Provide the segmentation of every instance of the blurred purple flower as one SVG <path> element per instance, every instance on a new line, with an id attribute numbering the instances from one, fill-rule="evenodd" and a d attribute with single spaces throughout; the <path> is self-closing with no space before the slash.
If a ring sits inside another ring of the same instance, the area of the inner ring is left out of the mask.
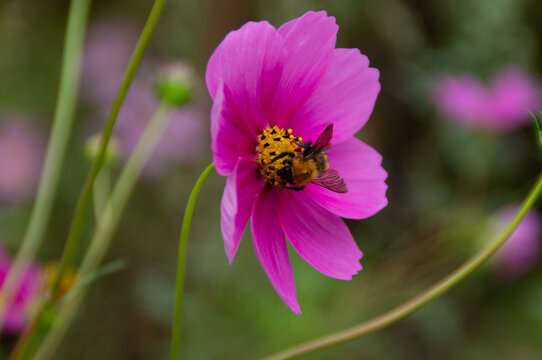
<path id="1" fill-rule="evenodd" d="M 126 24 L 120 25 L 116 22 L 99 22 L 90 29 L 83 67 L 83 79 L 88 99 L 97 107 L 93 117 L 100 119 L 91 124 L 90 133 L 100 131 L 109 113 L 110 108 L 123 76 L 125 69 L 137 40 L 138 33 L 130 26 Z M 147 177 L 154 177 L 174 163 L 195 161 L 206 150 L 208 142 L 206 132 L 206 104 L 197 100 L 193 103 L 182 107 L 175 111 L 163 136 L 144 172 Z M 120 143 L 122 157 L 127 158 L 135 147 L 158 104 L 155 94 L 153 81 L 159 71 L 153 71 L 154 76 L 150 76 L 149 69 L 159 69 L 158 62 L 151 59 L 142 65 L 126 97 L 116 123 L 114 135 Z"/>
<path id="2" fill-rule="evenodd" d="M 530 122 L 528 111 L 536 111 L 541 109 L 542 101 L 542 94 L 540 86 L 527 74 L 519 67 L 509 67 L 503 69 L 495 75 L 490 85 L 486 86 L 473 76 L 467 75 L 441 77 L 436 84 L 434 101 L 441 112 L 452 120 L 465 126 L 483 131 L 500 132 L 512 130 Z"/>
<path id="3" fill-rule="evenodd" d="M 509 238 L 496 254 L 494 263 L 498 274 L 503 278 L 512 279 L 528 271 L 537 264 L 540 254 L 540 244 L 542 232 L 542 220 L 539 213 L 534 210 L 530 210 L 520 224 Z M 519 209 L 518 205 L 510 205 L 501 209 L 496 216 L 496 228 L 502 230 L 512 220 Z"/>
<path id="4" fill-rule="evenodd" d="M 204 151 L 208 145 L 205 126 L 206 122 L 202 111 L 198 104 L 191 104 L 179 108 L 174 112 L 167 128 L 145 169 L 144 175 L 148 177 L 157 176 L 169 166 L 177 162 L 190 162 L 196 160 Z M 123 157 L 127 158 L 136 146 L 158 104 L 151 89 L 135 85 L 129 92 L 119 115 L 114 133 L 121 145 L 121 152 Z"/>
<path id="5" fill-rule="evenodd" d="M 23 119 L 14 118 L 0 126 L 0 202 L 9 205 L 17 205 L 23 202 L 33 195 L 39 178 L 42 156 L 42 151 L 41 140 L 37 134 L 33 132 L 25 125 Z"/>
<path id="6" fill-rule="evenodd" d="M 34 265 L 23 270 L 22 280 L 13 302 L 6 314 L 4 329 L 7 333 L 14 334 L 20 333 L 24 328 L 29 318 L 30 313 L 40 293 L 42 286 L 42 272 L 38 266 Z M 0 286 L 2 285 L 8 273 L 11 266 L 11 259 L 0 244 Z"/>
<path id="7" fill-rule="evenodd" d="M 98 105 L 109 108 L 111 105 L 122 80 L 123 75 L 133 50 L 137 42 L 138 34 L 137 28 L 127 23 L 120 21 L 99 21 L 89 29 L 84 55 L 82 75 L 83 77 L 83 93 L 93 101 L 97 102 Z"/>
<path id="8" fill-rule="evenodd" d="M 368 58 L 357 49 L 335 49 L 338 28 L 334 17 L 328 17 L 326 12 L 310 12 L 284 24 L 277 29 L 267 22 L 249 22 L 228 34 L 213 53 L 208 63 L 206 75 L 207 86 L 214 103 L 211 114 L 212 149 L 217 173 L 227 177 L 221 205 L 221 228 L 228 260 L 232 262 L 247 224 L 251 218 L 253 245 L 258 259 L 276 292 L 294 313 L 300 312 L 285 236 L 299 254 L 317 270 L 330 277 L 349 281 L 361 268 L 360 261 L 362 254 L 348 228 L 341 218 L 363 219 L 372 216 L 387 205 L 385 180 L 388 174 L 381 166 L 382 156 L 353 135 L 364 126 L 372 112 L 380 87 L 378 69 L 370 68 Z M 301 141 L 315 141 L 314 149 L 322 148 L 322 152 L 312 158 L 307 154 L 306 163 L 310 166 L 321 154 L 330 165 L 298 172 L 291 171 L 305 162 L 299 159 L 303 146 L 310 154 L 309 145 Z M 300 181 L 295 174 L 313 176 Z"/>

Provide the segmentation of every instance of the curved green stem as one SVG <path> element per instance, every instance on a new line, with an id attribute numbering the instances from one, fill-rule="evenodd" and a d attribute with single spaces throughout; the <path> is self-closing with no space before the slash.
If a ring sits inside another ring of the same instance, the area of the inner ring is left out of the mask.
<path id="1" fill-rule="evenodd" d="M 95 180 L 104 161 L 107 147 L 119 112 L 127 92 L 138 68 L 145 50 L 148 44 L 164 6 L 165 0 L 155 0 L 154 4 L 148 18 L 142 33 L 130 60 L 122 82 L 114 101 L 106 124 L 102 135 L 98 154 L 95 158 L 77 204 L 64 250 L 53 284 L 51 292 L 53 295 L 57 292 L 63 277 L 67 269 L 70 265 L 72 258 L 77 248 L 84 219 L 91 198 Z"/>
<path id="2" fill-rule="evenodd" d="M 20 282 L 21 270 L 28 266 L 38 249 L 49 220 L 53 204 L 57 191 L 67 146 L 73 123 L 79 84 L 81 60 L 87 21 L 90 5 L 90 0 L 72 0 L 70 4 L 65 37 L 59 88 L 51 133 L 46 152 L 43 168 L 35 202 L 27 229 L 18 252 L 8 275 L 3 284 L 0 295 L 4 306 L 0 307 L 0 333 L 4 323 L 5 313 L 12 301 L 17 286 Z"/>
<path id="3" fill-rule="evenodd" d="M 172 109 L 168 106 L 161 103 L 149 123 L 137 146 L 131 155 L 123 169 L 106 204 L 97 221 L 96 229 L 78 272 L 72 289 L 76 289 L 76 293 L 68 293 L 64 298 L 55 318 L 51 329 L 43 341 L 32 359 L 48 359 L 52 357 L 54 352 L 65 334 L 86 292 L 86 287 L 81 285 L 94 272 L 101 262 L 113 238 L 114 233 L 119 223 L 124 209 L 128 202 L 143 168 L 151 156 L 168 124 Z M 21 353 L 16 359 L 27 359 L 30 355 Z M 51 307 L 54 303 L 50 302 L 47 306 Z"/>
<path id="4" fill-rule="evenodd" d="M 214 163 L 211 163 L 202 173 L 196 182 L 192 191 L 185 209 L 181 230 L 179 241 L 177 269 L 176 281 L 175 302 L 174 315 L 172 325 L 172 335 L 170 349 L 170 360 L 177 360 L 179 357 L 181 332 L 182 310 L 185 270 L 188 237 L 192 218 L 196 202 L 203 184 L 214 169 Z"/>
<path id="5" fill-rule="evenodd" d="M 523 202 L 519 211 L 504 231 L 496 237 L 484 248 L 472 258 L 453 272 L 420 294 L 410 300 L 379 316 L 352 327 L 309 341 L 274 354 L 264 359 L 269 360 L 290 359 L 352 340 L 384 328 L 406 317 L 449 290 L 459 283 L 491 257 L 513 232 L 533 205 L 542 192 L 542 173 L 533 187 Z"/>

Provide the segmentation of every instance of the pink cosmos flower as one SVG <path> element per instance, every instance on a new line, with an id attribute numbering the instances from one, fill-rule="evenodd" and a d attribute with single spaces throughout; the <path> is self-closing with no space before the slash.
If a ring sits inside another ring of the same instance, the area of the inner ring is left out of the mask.
<path id="1" fill-rule="evenodd" d="M 41 278 L 41 272 L 37 266 L 31 266 L 25 270 L 22 279 L 19 289 L 12 304 L 6 313 L 4 328 L 7 333 L 16 334 L 21 332 L 24 328 L 29 318 L 31 309 L 37 298 L 42 285 Z M 0 286 L 2 285 L 8 273 L 11 266 L 11 260 L 5 250 L 0 245 Z"/>
<path id="2" fill-rule="evenodd" d="M 521 69 L 516 67 L 508 67 L 496 74 L 489 86 L 484 85 L 477 79 L 468 75 L 443 77 L 438 81 L 434 98 L 435 103 L 444 114 L 452 120 L 466 126 L 480 130 L 498 132 L 509 131 L 524 125 L 530 121 L 528 110 L 535 112 L 541 109 L 542 101 L 542 93 L 539 86 Z"/>
<path id="3" fill-rule="evenodd" d="M 12 118 L 7 123 L 0 125 L 0 204 L 17 205 L 31 197 L 35 190 L 38 181 L 41 163 L 42 151 L 39 137 L 25 126 L 23 119 Z"/>
<path id="4" fill-rule="evenodd" d="M 350 280 L 361 268 L 360 261 L 362 254 L 342 218 L 362 219 L 373 215 L 387 205 L 385 180 L 388 174 L 381 166 L 381 155 L 353 136 L 368 120 L 380 89 L 378 70 L 369 67 L 369 60 L 356 49 L 335 49 L 337 26 L 334 19 L 323 12 L 309 12 L 276 29 L 266 21 L 248 23 L 227 35 L 212 55 L 207 66 L 206 79 L 209 92 L 214 102 L 211 115 L 212 149 L 217 172 L 227 178 L 221 206 L 221 228 L 228 260 L 232 262 L 244 231 L 250 218 L 254 249 L 261 265 L 277 293 L 296 314 L 300 312 L 285 236 L 300 256 L 325 275 L 339 279 Z"/>
<path id="5" fill-rule="evenodd" d="M 539 213 L 534 210 L 530 210 L 517 228 L 506 242 L 497 252 L 494 263 L 498 274 L 503 278 L 512 279 L 525 273 L 537 264 L 540 254 L 542 230 L 542 220 Z M 513 219 L 519 208 L 519 205 L 509 205 L 500 210 L 496 216 L 496 228 L 501 230 Z"/>

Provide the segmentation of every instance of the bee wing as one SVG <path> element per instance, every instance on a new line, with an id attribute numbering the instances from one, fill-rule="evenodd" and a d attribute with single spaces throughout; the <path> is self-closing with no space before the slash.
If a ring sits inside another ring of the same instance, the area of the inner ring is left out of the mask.
<path id="1" fill-rule="evenodd" d="M 314 146 L 318 146 L 319 147 L 323 150 L 327 150 L 330 145 L 330 143 L 333 133 L 333 124 L 330 124 L 325 128 L 316 141 Z"/>
<path id="2" fill-rule="evenodd" d="M 320 175 L 320 176 L 313 180 L 313 183 L 338 193 L 347 193 L 348 189 L 343 179 L 335 169 L 331 169 Z"/>
<path id="3" fill-rule="evenodd" d="M 314 156 L 322 151 L 327 151 L 330 146 L 330 142 L 333 134 L 333 124 L 329 124 L 323 131 L 318 138 L 315 143 L 304 156 L 307 158 L 315 157 Z"/>

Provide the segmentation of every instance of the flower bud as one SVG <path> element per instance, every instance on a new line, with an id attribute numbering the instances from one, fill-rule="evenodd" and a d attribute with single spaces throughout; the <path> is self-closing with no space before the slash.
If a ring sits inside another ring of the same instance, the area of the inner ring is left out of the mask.
<path id="1" fill-rule="evenodd" d="M 53 262 L 46 264 L 42 271 L 45 295 L 50 296 L 55 296 L 55 300 L 60 298 L 70 291 L 75 282 L 76 274 L 74 267 L 69 267 L 65 272 L 61 280 L 56 294 L 51 294 L 51 292 L 59 266 L 59 262 Z"/>
<path id="2" fill-rule="evenodd" d="M 193 70 L 187 65 L 178 61 L 177 63 L 173 63 L 165 67 L 158 77 L 155 85 L 157 94 L 160 100 L 171 106 L 180 106 L 188 103 L 192 101 L 195 89 L 194 83 L 195 85 Z"/>
<path id="3" fill-rule="evenodd" d="M 90 161 L 94 160 L 94 159 L 98 154 L 100 146 L 101 134 L 96 134 L 87 139 L 85 146 L 85 154 Z M 105 154 L 104 163 L 109 164 L 114 163 L 118 159 L 120 152 L 120 145 L 117 139 L 111 137 Z"/>

